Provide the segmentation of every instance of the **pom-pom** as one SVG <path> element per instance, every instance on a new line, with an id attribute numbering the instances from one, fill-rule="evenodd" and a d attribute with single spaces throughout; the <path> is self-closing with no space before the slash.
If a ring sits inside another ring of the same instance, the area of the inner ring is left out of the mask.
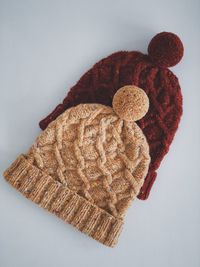
<path id="1" fill-rule="evenodd" d="M 126 121 L 136 121 L 142 118 L 147 112 L 149 108 L 149 101 L 148 97 L 145 92 L 141 89 L 135 86 L 131 85 L 127 85 L 119 89 L 116 93 L 113 98 L 113 103 L 112 101 L 113 108 L 117 115 L 122 119 Z"/>
<path id="2" fill-rule="evenodd" d="M 183 56 L 184 48 L 182 43 L 179 37 L 173 33 L 167 32 L 162 32 L 153 37 L 153 38 L 149 44 L 148 49 L 148 53 L 152 61 L 159 67 L 170 67 L 174 66 L 181 60 Z"/>

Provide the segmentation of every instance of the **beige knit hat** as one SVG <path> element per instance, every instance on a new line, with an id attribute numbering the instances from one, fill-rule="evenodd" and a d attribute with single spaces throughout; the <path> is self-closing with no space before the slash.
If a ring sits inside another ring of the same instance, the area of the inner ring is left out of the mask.
<path id="1" fill-rule="evenodd" d="M 138 194 L 146 176 L 150 162 L 149 149 L 146 139 L 141 130 L 134 121 L 144 116 L 148 109 L 149 103 L 148 98 L 144 91 L 134 86 L 126 86 L 118 90 L 113 100 L 113 108 L 98 104 L 81 104 L 66 111 L 48 126 L 46 130 L 39 135 L 27 154 L 20 155 L 4 173 L 6 180 L 26 197 L 74 226 L 82 232 L 87 234 L 98 241 L 108 246 L 115 246 L 122 227 L 125 213 L 132 201 Z"/>

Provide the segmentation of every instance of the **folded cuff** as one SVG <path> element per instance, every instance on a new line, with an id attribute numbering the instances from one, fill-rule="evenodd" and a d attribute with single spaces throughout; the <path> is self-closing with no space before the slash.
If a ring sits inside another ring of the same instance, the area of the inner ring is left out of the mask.
<path id="1" fill-rule="evenodd" d="M 24 155 L 20 155 L 4 173 L 4 177 L 10 184 L 24 195 L 24 196 L 50 212 L 56 215 L 64 221 L 71 224 L 79 230 L 105 245 L 112 247 L 116 244 L 120 233 L 122 229 L 123 221 L 118 219 L 74 192 L 42 171 L 27 160 Z"/>

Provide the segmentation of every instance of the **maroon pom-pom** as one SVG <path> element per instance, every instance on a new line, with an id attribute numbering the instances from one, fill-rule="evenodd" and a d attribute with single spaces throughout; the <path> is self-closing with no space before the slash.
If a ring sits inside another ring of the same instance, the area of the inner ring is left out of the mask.
<path id="1" fill-rule="evenodd" d="M 149 44 L 148 49 L 148 53 L 153 63 L 160 67 L 165 67 L 165 68 L 174 66 L 181 60 L 183 56 L 184 48 L 182 43 L 179 37 L 173 33 L 167 32 L 162 32 L 153 37 L 153 38 Z"/>

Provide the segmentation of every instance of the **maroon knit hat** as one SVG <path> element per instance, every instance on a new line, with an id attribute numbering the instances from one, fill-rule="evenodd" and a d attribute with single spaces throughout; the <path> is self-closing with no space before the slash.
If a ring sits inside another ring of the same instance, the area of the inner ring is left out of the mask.
<path id="1" fill-rule="evenodd" d="M 181 41 L 177 35 L 167 32 L 163 32 L 156 35 L 151 41 L 148 47 L 148 56 L 134 50 L 130 52 L 124 51 L 117 52 L 103 59 L 97 63 L 87 72 L 83 75 L 76 85 L 72 87 L 62 103 L 57 106 L 48 116 L 39 123 L 40 127 L 44 130 L 50 122 L 54 120 L 67 109 L 81 103 L 99 103 L 112 106 L 112 99 L 116 91 L 123 86 L 133 84 L 143 89 L 148 95 L 150 102 L 150 108 L 146 116 L 137 123 L 143 131 L 148 141 L 150 149 L 151 163 L 145 182 L 138 196 L 139 199 L 147 199 L 157 174 L 156 172 L 163 158 L 168 151 L 178 126 L 182 112 L 182 96 L 180 86 L 177 78 L 168 68 L 176 65 L 182 59 L 184 49 Z"/>

